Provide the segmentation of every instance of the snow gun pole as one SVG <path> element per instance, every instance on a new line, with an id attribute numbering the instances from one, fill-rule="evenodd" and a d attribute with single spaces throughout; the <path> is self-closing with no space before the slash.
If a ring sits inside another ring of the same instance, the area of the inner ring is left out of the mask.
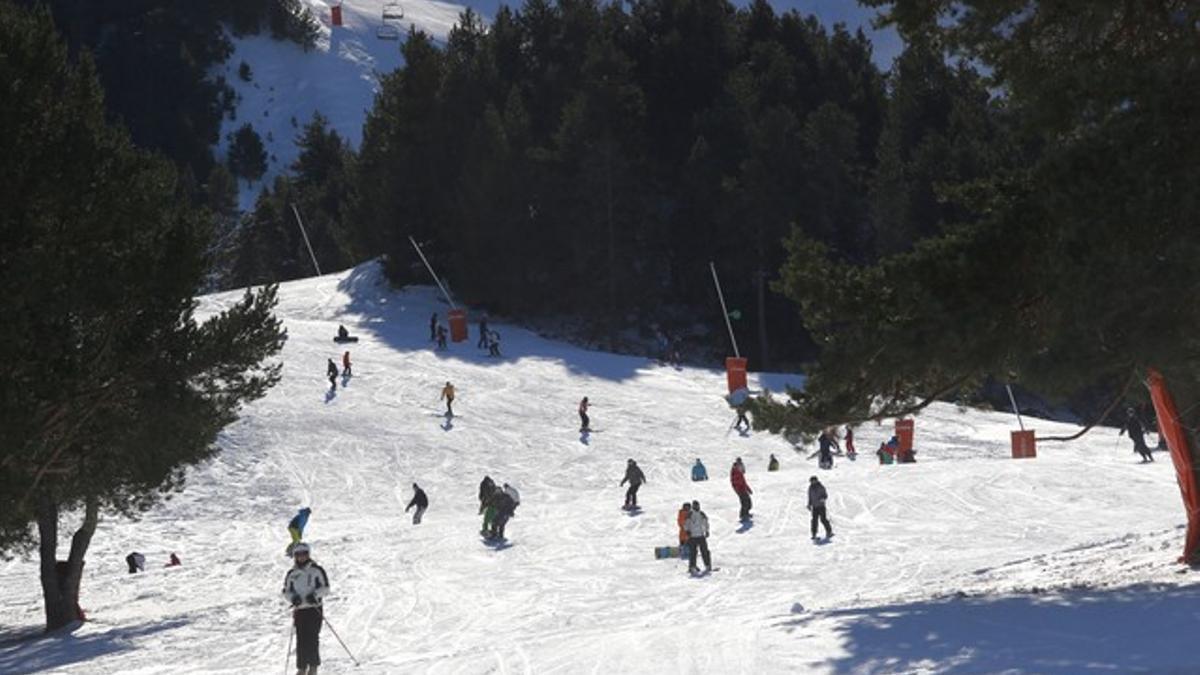
<path id="1" fill-rule="evenodd" d="M 356 666 L 360 665 L 357 660 L 340 637 L 332 625 L 322 613 L 322 618 L 324 622 L 344 649 Z"/>
<path id="2" fill-rule="evenodd" d="M 1018 420 L 1019 426 L 1022 431 L 1024 431 L 1023 421 L 1016 403 L 1014 395 L 1010 385 L 1006 384 L 1006 389 L 1014 412 Z"/>
<path id="3" fill-rule="evenodd" d="M 314 267 L 318 276 L 321 276 L 322 274 L 316 259 L 299 212 L 295 204 L 290 204 L 295 216 Z"/>
<path id="4" fill-rule="evenodd" d="M 734 351 L 736 357 L 740 358 L 740 354 L 734 334 L 726 305 L 714 262 L 710 262 L 710 268 L 714 281 L 715 286 L 722 309 L 724 318 Z"/>
<path id="5" fill-rule="evenodd" d="M 408 236 L 410 241 L 416 250 L 421 259 L 445 297 L 453 310 L 458 308 L 444 287 L 425 256 L 421 248 L 412 236 Z"/>
<path id="6" fill-rule="evenodd" d="M 289 636 L 287 651 L 285 658 L 285 668 L 284 675 L 287 675 L 290 669 L 289 666 L 293 640 L 295 631 L 295 625 L 293 620 Z"/>

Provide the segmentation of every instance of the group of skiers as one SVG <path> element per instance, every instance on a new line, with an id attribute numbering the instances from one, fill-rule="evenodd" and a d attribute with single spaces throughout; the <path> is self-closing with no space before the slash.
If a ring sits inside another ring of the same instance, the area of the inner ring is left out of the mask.
<path id="1" fill-rule="evenodd" d="M 125 559 L 128 569 L 128 574 L 133 574 L 145 571 L 145 557 L 141 552 L 134 551 L 127 555 Z M 173 567 L 182 565 L 181 561 L 175 552 L 169 554 L 168 561 L 163 567 Z"/>
<path id="2" fill-rule="evenodd" d="M 487 349 L 489 356 L 500 357 L 500 334 L 496 331 L 489 330 L 486 314 L 479 322 L 479 338 L 477 344 L 477 349 Z M 430 331 L 429 341 L 435 343 L 438 350 L 444 350 L 448 348 L 448 332 L 445 326 L 439 322 L 437 312 L 431 315 L 429 327 Z"/>

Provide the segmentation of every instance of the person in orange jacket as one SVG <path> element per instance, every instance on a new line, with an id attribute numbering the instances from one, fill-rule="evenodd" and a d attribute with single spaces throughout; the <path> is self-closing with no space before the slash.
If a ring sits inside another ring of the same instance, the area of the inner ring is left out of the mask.
<path id="1" fill-rule="evenodd" d="M 691 511 L 691 506 L 689 502 L 684 502 L 677 515 L 677 522 L 679 529 L 679 541 L 681 547 L 687 544 L 688 536 L 685 526 L 688 517 Z"/>

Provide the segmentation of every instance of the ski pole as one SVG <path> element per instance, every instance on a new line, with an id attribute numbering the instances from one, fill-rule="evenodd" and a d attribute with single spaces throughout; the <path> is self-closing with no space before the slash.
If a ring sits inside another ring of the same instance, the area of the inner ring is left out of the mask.
<path id="1" fill-rule="evenodd" d="M 284 675 L 285 675 L 289 672 L 290 654 L 291 656 L 293 637 L 294 639 L 295 628 L 294 621 L 289 634 L 289 637 L 287 651 L 285 658 L 285 668 Z"/>
<path id="2" fill-rule="evenodd" d="M 328 626 L 330 630 L 357 667 L 360 665 L 354 656 L 340 637 L 332 625 L 322 612 L 322 618 L 326 626 Z"/>

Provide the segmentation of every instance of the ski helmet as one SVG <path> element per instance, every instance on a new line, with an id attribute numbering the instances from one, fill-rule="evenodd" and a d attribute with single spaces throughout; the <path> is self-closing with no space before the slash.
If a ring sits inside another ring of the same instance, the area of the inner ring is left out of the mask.
<path id="1" fill-rule="evenodd" d="M 310 548 L 308 544 L 302 542 L 295 545 L 292 550 L 292 556 L 298 555 L 302 553 L 306 555 L 310 553 Z"/>

